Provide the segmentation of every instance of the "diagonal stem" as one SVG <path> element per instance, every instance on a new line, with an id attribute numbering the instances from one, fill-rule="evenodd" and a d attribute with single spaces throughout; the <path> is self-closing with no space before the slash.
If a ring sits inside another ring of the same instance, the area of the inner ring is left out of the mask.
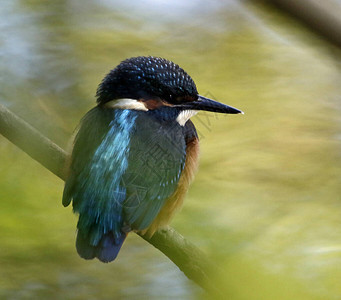
<path id="1" fill-rule="evenodd" d="M 215 283 L 211 276 L 220 270 L 205 255 L 202 251 L 169 226 L 156 232 L 151 238 L 139 235 L 145 240 L 159 250 L 178 266 L 181 271 L 190 279 L 206 290 L 217 295 L 219 294 Z M 26 122 L 17 116 L 5 107 L 0 104 L 0 133 L 18 147 L 64 181 L 66 177 L 65 164 L 68 153 L 55 144 Z"/>

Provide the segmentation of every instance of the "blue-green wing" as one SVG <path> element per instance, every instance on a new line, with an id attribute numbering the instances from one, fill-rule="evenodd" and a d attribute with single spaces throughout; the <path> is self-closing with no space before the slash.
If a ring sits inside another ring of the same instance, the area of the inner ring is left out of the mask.
<path id="1" fill-rule="evenodd" d="M 112 114 L 108 111 L 95 107 L 86 114 L 81 121 L 75 139 L 68 173 L 68 177 L 65 183 L 62 202 L 64 206 L 68 206 L 72 200 L 75 192 L 78 187 L 83 184 L 82 174 L 87 171 L 90 172 L 92 158 L 96 150 L 103 140 L 109 129 L 109 124 L 112 118 Z"/>
<path id="2" fill-rule="evenodd" d="M 67 205 L 73 200 L 74 211 L 80 214 L 78 226 L 92 236 L 91 240 L 95 244 L 103 233 L 112 230 L 118 234 L 124 223 L 134 229 L 141 230 L 147 228 L 155 218 L 167 199 L 176 189 L 186 159 L 186 148 L 183 128 L 176 122 L 164 122 L 157 119 L 150 114 L 144 112 L 117 110 L 105 110 L 96 108 L 85 117 L 80 128 L 73 151 L 70 175 L 65 186 L 62 204 Z"/>
<path id="3" fill-rule="evenodd" d="M 155 218 L 161 209 L 168 197 L 176 190 L 179 179 L 184 166 L 186 155 L 186 148 L 183 129 L 177 122 L 161 122 L 151 118 L 146 114 L 138 118 L 134 135 L 130 138 L 130 146 L 128 160 L 128 167 L 123 177 L 123 184 L 126 189 L 126 198 L 124 202 L 123 213 L 125 222 L 130 225 L 132 229 L 139 230 L 147 228 Z"/>
<path id="4" fill-rule="evenodd" d="M 136 116 L 133 111 L 124 110 L 109 110 L 97 108 L 88 113 L 81 123 L 81 126 L 76 138 L 73 151 L 69 177 L 66 182 L 63 197 L 63 204 L 68 205 L 72 199 L 73 203 L 73 210 L 79 214 L 79 219 L 77 227 L 83 235 L 89 238 L 91 244 L 95 246 L 98 244 L 104 234 L 108 232 L 114 232 L 116 239 L 120 240 L 123 222 L 122 211 L 123 203 L 126 197 L 125 188 L 121 185 L 122 177 L 127 168 L 127 156 L 129 152 L 130 134 L 134 127 Z"/>

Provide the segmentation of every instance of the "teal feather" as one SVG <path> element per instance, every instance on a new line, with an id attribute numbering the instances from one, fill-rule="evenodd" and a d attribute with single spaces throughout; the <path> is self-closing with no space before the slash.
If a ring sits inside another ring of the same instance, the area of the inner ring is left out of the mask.
<path id="1" fill-rule="evenodd" d="M 175 190 L 185 162 L 186 154 L 186 146 L 183 133 L 183 129 L 174 119 L 174 110 L 160 109 L 157 115 L 152 111 L 145 112 L 119 109 L 106 109 L 98 107 L 89 112 L 82 120 L 79 132 L 76 137 L 71 161 L 70 174 L 65 186 L 63 198 L 63 204 L 68 205 L 72 199 L 74 212 L 79 213 L 77 247 L 78 252 L 82 257 L 90 259 L 96 256 L 103 261 L 109 261 L 115 258 L 126 236 L 125 228 L 140 230 L 147 228 L 153 221 L 161 209 L 167 199 Z"/>

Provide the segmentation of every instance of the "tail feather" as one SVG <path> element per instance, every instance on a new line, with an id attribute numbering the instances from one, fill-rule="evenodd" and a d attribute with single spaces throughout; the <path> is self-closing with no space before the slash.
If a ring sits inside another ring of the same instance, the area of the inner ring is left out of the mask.
<path id="1" fill-rule="evenodd" d="M 90 242 L 89 237 L 85 235 L 82 231 L 79 230 L 77 234 L 76 244 L 76 248 L 78 253 L 80 256 L 81 257 L 88 260 L 93 258 L 96 257 L 96 247 L 91 245 Z"/>
<path id="2" fill-rule="evenodd" d="M 116 238 L 115 240 L 113 233 L 109 233 L 105 235 L 104 235 L 101 240 L 98 246 L 97 247 L 96 256 L 100 261 L 105 262 L 109 262 L 114 260 L 117 256 L 126 237 L 126 234 L 124 233 L 121 234 L 118 239 Z"/>
<path id="3" fill-rule="evenodd" d="M 96 257 L 101 261 L 107 263 L 112 261 L 116 258 L 127 235 L 127 234 L 122 232 L 120 236 L 115 238 L 114 234 L 111 232 L 104 234 L 96 246 L 90 244 L 90 238 L 82 233 L 83 232 L 79 230 L 77 234 L 76 244 L 76 248 L 78 253 L 82 258 L 87 259 L 92 259 Z"/>

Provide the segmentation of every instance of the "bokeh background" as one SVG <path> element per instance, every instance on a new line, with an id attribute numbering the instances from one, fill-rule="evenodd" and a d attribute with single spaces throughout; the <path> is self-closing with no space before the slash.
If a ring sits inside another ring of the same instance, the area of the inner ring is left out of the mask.
<path id="1" fill-rule="evenodd" d="M 341 92 L 340 51 L 297 21 L 273 7 L 251 1 L 224 0 L 158 1 L 61 0 L 57 1 L 25 0 L 2 0 L 0 8 L 0 102 L 27 121 L 65 149 L 79 120 L 94 104 L 96 87 L 107 72 L 125 58 L 141 55 L 161 56 L 176 62 L 193 77 L 200 93 L 243 110 L 245 115 L 224 116 L 216 114 L 202 113 L 193 118 L 201 138 L 201 164 L 182 211 L 173 221 L 172 226 L 200 248 L 224 270 L 224 293 L 227 299 L 341 299 L 341 197 L 340 114 Z M 205 299 L 210 297 L 184 276 L 165 256 L 134 234 L 129 235 L 117 260 L 110 264 L 79 259 L 74 246 L 77 220 L 69 207 L 65 209 L 61 204 L 63 182 L 0 135 L 0 299 Z"/>

